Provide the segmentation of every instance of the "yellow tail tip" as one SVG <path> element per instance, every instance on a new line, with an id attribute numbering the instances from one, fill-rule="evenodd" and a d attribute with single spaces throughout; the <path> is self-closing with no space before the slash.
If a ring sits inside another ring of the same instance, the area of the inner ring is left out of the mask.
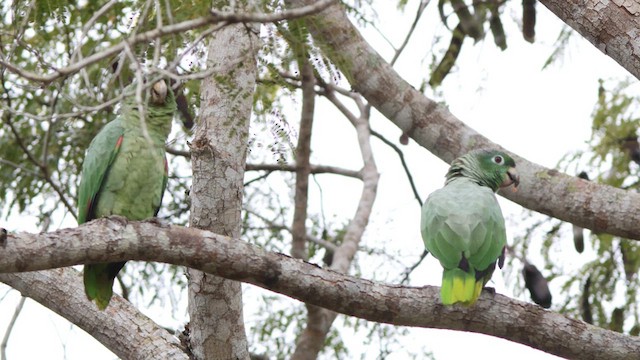
<path id="1" fill-rule="evenodd" d="M 443 273 L 441 292 L 441 300 L 444 305 L 451 305 L 457 303 L 461 303 L 466 306 L 473 305 L 477 300 L 483 288 L 483 280 L 477 281 L 474 273 L 467 273 L 460 269 L 454 269 L 450 270 L 445 270 Z"/>

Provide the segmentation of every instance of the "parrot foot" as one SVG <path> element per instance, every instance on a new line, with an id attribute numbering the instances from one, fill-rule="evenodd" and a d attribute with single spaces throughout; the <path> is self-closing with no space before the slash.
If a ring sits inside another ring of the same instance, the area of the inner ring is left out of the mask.
<path id="1" fill-rule="evenodd" d="M 162 228 L 168 228 L 170 225 L 171 224 L 166 221 L 156 217 L 152 217 L 143 221 L 143 222 L 147 222 L 158 226 Z"/>
<path id="2" fill-rule="evenodd" d="M 114 221 L 121 223 L 121 225 L 126 225 L 129 221 L 126 217 L 118 215 L 110 215 L 109 214 L 108 219 Z"/>
<path id="3" fill-rule="evenodd" d="M 0 245 L 4 245 L 6 241 L 8 232 L 7 231 L 5 228 L 0 228 Z"/>
<path id="4" fill-rule="evenodd" d="M 494 287 L 484 287 L 482 290 L 482 292 L 487 292 L 492 297 L 494 297 L 496 293 L 496 291 Z"/>

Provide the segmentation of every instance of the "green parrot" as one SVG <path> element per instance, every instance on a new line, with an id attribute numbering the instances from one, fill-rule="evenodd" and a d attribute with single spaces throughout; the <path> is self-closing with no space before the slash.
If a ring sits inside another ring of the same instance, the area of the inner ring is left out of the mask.
<path id="1" fill-rule="evenodd" d="M 121 107 L 119 116 L 104 127 L 91 142 L 85 156 L 78 193 L 78 224 L 82 224 L 93 219 L 113 215 L 119 215 L 131 220 L 142 220 L 156 216 L 159 210 L 167 181 L 168 169 L 165 153 L 165 142 L 170 132 L 176 105 L 172 90 L 163 79 L 151 85 L 143 101 L 144 111 L 140 112 L 140 105 L 135 96 L 126 97 Z M 90 264 L 84 266 L 84 282 L 86 295 L 90 300 L 94 300 L 101 311 L 106 308 L 111 298 L 114 279 L 126 262 Z M 137 85 L 133 84 L 126 88 L 131 92 Z"/>
<path id="2" fill-rule="evenodd" d="M 453 161 L 446 175 L 445 186 L 429 195 L 422 208 L 421 232 L 427 250 L 439 260 L 444 269 L 442 278 L 441 301 L 446 305 L 461 303 L 468 306 L 476 302 L 484 286 L 491 277 L 497 261 L 500 268 L 503 266 L 506 237 L 504 218 L 494 193 L 501 187 L 514 185 L 514 192 L 519 183 L 519 177 L 515 169 L 515 162 L 510 156 L 501 151 L 482 149 L 472 151 Z"/>

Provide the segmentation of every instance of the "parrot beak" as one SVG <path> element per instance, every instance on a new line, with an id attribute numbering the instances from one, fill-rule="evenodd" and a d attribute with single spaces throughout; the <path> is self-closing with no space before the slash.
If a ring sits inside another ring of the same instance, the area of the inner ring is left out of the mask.
<path id="1" fill-rule="evenodd" d="M 506 176 L 501 185 L 501 187 L 505 187 L 509 186 L 513 184 L 514 186 L 513 191 L 516 192 L 520 181 L 519 175 L 516 170 L 516 169 L 512 167 L 507 170 Z"/>
<path id="2" fill-rule="evenodd" d="M 163 105 L 165 102 L 167 94 L 167 86 L 164 80 L 160 80 L 153 85 L 151 89 L 151 100 L 153 104 L 158 105 Z"/>

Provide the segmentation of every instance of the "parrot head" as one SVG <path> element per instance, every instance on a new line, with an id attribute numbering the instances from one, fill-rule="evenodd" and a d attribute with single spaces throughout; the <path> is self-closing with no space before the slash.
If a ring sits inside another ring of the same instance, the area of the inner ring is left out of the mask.
<path id="1" fill-rule="evenodd" d="M 454 160 L 447 174 L 447 183 L 452 180 L 457 178 L 464 177 L 472 179 L 480 185 L 489 187 L 495 192 L 500 188 L 514 185 L 514 192 L 519 184 L 519 176 L 515 168 L 515 161 L 509 155 L 502 151 L 490 149 L 482 149 L 478 150 L 474 150 Z"/>
<path id="2" fill-rule="evenodd" d="M 151 98 L 151 103 L 155 105 L 164 105 L 167 98 L 167 94 L 168 88 L 166 83 L 164 80 L 160 80 L 153 84 L 150 92 Z"/>

